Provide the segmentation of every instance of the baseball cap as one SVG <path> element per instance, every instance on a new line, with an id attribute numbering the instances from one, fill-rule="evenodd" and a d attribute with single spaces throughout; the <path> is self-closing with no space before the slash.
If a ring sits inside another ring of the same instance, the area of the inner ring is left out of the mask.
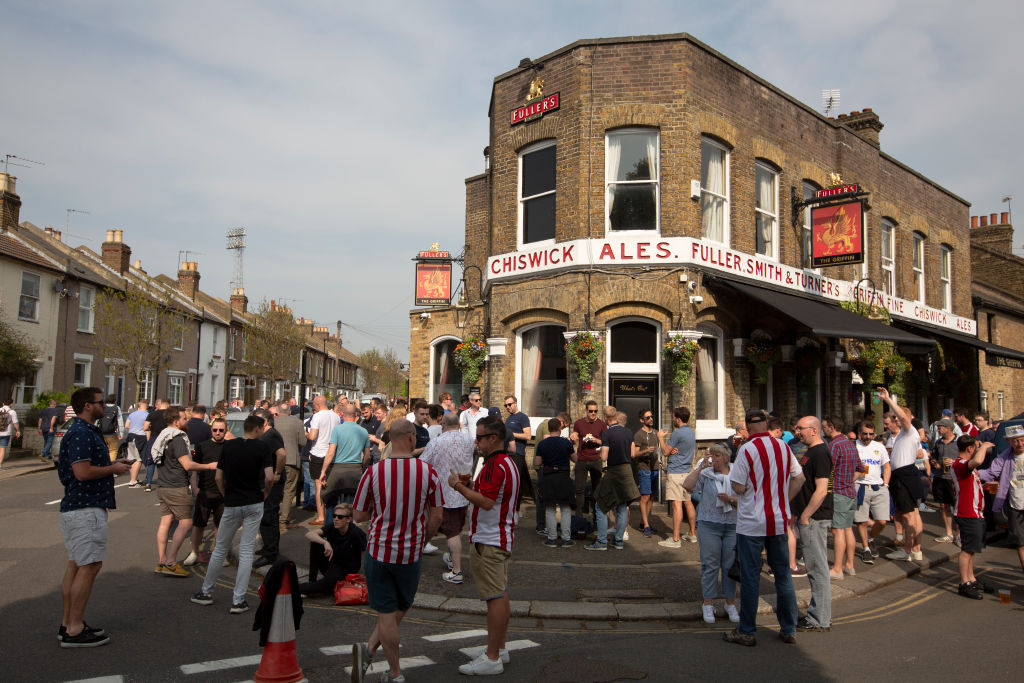
<path id="1" fill-rule="evenodd" d="M 954 414 L 952 410 L 947 408 L 948 409 L 943 409 L 941 414 L 945 418 L 952 418 Z"/>

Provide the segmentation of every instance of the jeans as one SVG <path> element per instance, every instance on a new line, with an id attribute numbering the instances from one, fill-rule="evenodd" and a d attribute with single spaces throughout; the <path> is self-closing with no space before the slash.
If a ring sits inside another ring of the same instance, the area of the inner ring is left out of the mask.
<path id="1" fill-rule="evenodd" d="M 697 521 L 697 529 L 701 566 L 701 578 L 702 598 L 711 599 L 718 597 L 719 577 L 721 581 L 721 593 L 724 598 L 734 599 L 736 590 L 734 581 L 728 577 L 728 571 L 736 559 L 736 525 L 706 521 Z"/>
<path id="2" fill-rule="evenodd" d="M 226 557 L 232 545 L 235 533 L 240 524 L 242 529 L 239 551 L 239 560 L 233 594 L 233 604 L 238 604 L 244 600 L 248 586 L 253 560 L 253 550 L 263 511 L 263 503 L 255 503 L 250 505 L 235 507 L 225 507 L 221 522 L 217 529 L 216 543 L 201 590 L 209 596 L 222 568 Z"/>
<path id="3" fill-rule="evenodd" d="M 303 490 L 302 503 L 303 507 L 315 509 L 315 483 L 312 478 L 310 471 L 310 466 L 308 461 L 302 461 Z"/>
<path id="4" fill-rule="evenodd" d="M 795 634 L 797 618 L 797 610 L 795 590 L 789 566 L 787 534 L 772 536 L 749 536 L 737 533 L 737 551 L 740 564 L 741 582 L 740 621 L 738 632 L 753 636 L 756 632 L 756 621 L 758 600 L 762 549 L 766 550 L 768 563 L 774 573 L 777 603 L 776 612 L 781 632 L 790 635 Z"/>
<path id="5" fill-rule="evenodd" d="M 284 479 L 282 478 L 273 485 L 263 504 L 263 515 L 258 529 L 263 542 L 259 555 L 275 562 L 279 554 L 280 531 L 280 508 L 284 491 Z"/>
<path id="6" fill-rule="evenodd" d="M 146 472 L 145 485 L 151 485 L 153 481 L 153 476 L 155 473 L 156 464 L 152 462 L 146 466 Z"/>
<path id="7" fill-rule="evenodd" d="M 807 619 L 818 626 L 827 627 L 831 625 L 831 590 L 830 567 L 828 560 L 827 543 L 831 521 L 811 519 L 807 525 L 799 524 L 799 534 L 803 546 L 804 560 L 811 589 L 811 598 L 807 611 Z"/>
<path id="8" fill-rule="evenodd" d="M 571 510 L 568 504 L 562 502 L 559 506 L 554 505 L 546 506 L 545 511 L 546 530 L 548 540 L 553 541 L 556 539 L 557 526 L 558 523 L 556 510 L 560 507 L 561 511 L 562 540 L 569 541 L 571 537 Z"/>
<path id="9" fill-rule="evenodd" d="M 627 505 L 623 503 L 618 505 L 615 510 L 616 518 L 616 522 L 615 543 L 622 543 L 628 520 L 628 509 Z M 606 512 L 601 509 L 600 505 L 595 502 L 595 507 L 597 522 L 597 534 L 596 538 L 597 542 L 607 545 L 608 523 L 608 518 Z"/>
<path id="10" fill-rule="evenodd" d="M 41 453 L 41 457 L 45 459 L 52 459 L 51 450 L 54 439 L 54 435 L 52 431 L 44 431 L 42 434 L 44 442 Z"/>

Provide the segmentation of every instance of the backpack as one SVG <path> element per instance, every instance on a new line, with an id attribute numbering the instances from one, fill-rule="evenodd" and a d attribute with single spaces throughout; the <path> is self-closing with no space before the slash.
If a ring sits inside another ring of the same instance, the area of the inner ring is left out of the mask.
<path id="1" fill-rule="evenodd" d="M 10 428 L 11 422 L 10 409 L 6 408 L 0 408 L 0 431 L 6 431 Z"/>
<path id="2" fill-rule="evenodd" d="M 106 435 L 117 434 L 119 430 L 119 426 L 117 417 L 119 408 L 115 405 L 109 405 L 104 407 L 104 414 L 100 421 L 99 426 L 102 434 Z"/>

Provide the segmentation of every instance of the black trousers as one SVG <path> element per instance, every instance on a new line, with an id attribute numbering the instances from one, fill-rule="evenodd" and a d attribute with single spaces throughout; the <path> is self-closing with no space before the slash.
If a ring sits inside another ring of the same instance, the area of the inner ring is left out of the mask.
<path id="1" fill-rule="evenodd" d="M 324 555 L 324 547 L 318 543 L 310 543 L 309 554 L 309 582 L 299 583 L 299 592 L 306 595 L 332 593 L 337 582 L 345 577 L 348 572 L 339 564 L 330 561 Z M 323 578 L 316 579 L 319 574 Z"/>
<path id="2" fill-rule="evenodd" d="M 285 482 L 284 476 L 272 486 L 269 496 L 264 500 L 264 511 L 260 526 L 260 534 L 263 546 L 257 555 L 275 562 L 279 554 L 280 534 L 280 509 L 283 498 Z"/>

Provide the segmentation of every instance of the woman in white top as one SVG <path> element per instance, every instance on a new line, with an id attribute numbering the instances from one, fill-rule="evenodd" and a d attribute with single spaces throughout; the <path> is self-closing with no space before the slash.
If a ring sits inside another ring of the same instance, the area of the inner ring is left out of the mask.
<path id="1" fill-rule="evenodd" d="M 0 409 L 0 419 L 5 426 L 0 432 L 0 469 L 3 469 L 3 463 L 9 447 L 12 436 L 16 437 L 20 437 L 21 433 L 16 411 L 12 408 L 13 400 L 10 398 L 4 400 L 3 405 Z"/>

